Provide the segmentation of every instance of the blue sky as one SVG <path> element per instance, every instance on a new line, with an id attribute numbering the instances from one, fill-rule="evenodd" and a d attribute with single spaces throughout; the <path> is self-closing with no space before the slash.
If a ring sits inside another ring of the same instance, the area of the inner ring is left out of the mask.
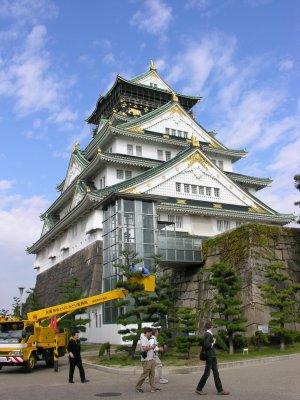
<path id="1" fill-rule="evenodd" d="M 18 287 L 34 288 L 33 256 L 26 255 L 25 248 L 37 240 L 41 231 L 39 216 L 57 197 L 56 186 L 64 179 L 73 145 L 78 141 L 82 149 L 91 139 L 90 129 L 84 121 L 91 112 L 100 94 L 105 94 L 118 73 L 129 79 L 147 70 L 150 58 L 155 61 L 159 74 L 178 92 L 203 96 L 202 102 L 195 109 L 197 119 L 207 130 L 216 130 L 218 139 L 231 148 L 248 150 L 248 158 L 235 164 L 235 172 L 274 179 L 273 186 L 262 191 L 259 197 L 276 210 L 283 213 L 300 212 L 294 205 L 300 196 L 294 187 L 293 175 L 300 172 L 300 78 L 299 50 L 300 44 L 300 2 L 295 0 L 86 0 L 0 0 L 0 127 L 1 137 L 0 160 L 0 249 L 1 253 L 0 308 L 10 309 L 15 295 L 19 296 Z"/>

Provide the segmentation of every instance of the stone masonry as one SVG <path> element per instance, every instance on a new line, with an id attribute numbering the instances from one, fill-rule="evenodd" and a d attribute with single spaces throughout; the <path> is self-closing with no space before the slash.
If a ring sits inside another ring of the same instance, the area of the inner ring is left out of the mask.
<path id="1" fill-rule="evenodd" d="M 210 317 L 210 311 L 213 304 L 214 292 L 208 283 L 209 277 L 208 269 L 215 263 L 225 261 L 236 268 L 242 282 L 242 298 L 248 325 L 247 334 L 252 335 L 257 329 L 257 325 L 267 325 L 270 318 L 268 308 L 263 303 L 258 285 L 265 282 L 263 270 L 265 265 L 277 262 L 283 263 L 291 281 L 295 283 L 300 283 L 300 229 L 254 224 L 247 224 L 239 228 L 209 239 L 205 246 L 205 264 L 196 268 L 188 266 L 174 268 L 168 267 L 164 270 L 171 278 L 178 290 L 176 306 L 181 307 L 192 307 L 197 313 L 199 330 L 203 328 L 203 321 Z M 300 329 L 297 325 L 292 327 Z"/>
<path id="2" fill-rule="evenodd" d="M 59 263 L 48 270 L 38 275 L 35 288 L 42 304 L 46 307 L 58 304 L 62 302 L 61 297 L 60 285 L 62 285 L 69 282 L 72 277 L 78 277 L 81 286 L 84 290 L 84 297 L 91 296 L 101 293 L 103 266 L 102 255 L 103 257 L 102 241 L 97 241 L 95 242 Z"/>

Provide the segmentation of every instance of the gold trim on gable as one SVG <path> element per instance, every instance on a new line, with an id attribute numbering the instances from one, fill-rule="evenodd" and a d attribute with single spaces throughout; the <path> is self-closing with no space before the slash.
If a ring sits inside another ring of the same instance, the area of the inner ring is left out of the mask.
<path id="1" fill-rule="evenodd" d="M 142 193 L 135 188 L 137 187 L 132 187 L 134 188 L 130 188 L 126 190 L 125 189 L 125 193 L 137 194 L 141 194 Z"/>
<path id="2" fill-rule="evenodd" d="M 177 104 L 169 111 L 170 115 L 177 114 L 181 115 L 179 116 L 184 116 L 185 114 Z"/>
<path id="3" fill-rule="evenodd" d="M 187 203 L 187 201 L 183 199 L 176 199 L 176 203 L 179 204 L 186 205 Z"/>
<path id="4" fill-rule="evenodd" d="M 197 152 L 188 157 L 186 161 L 188 161 L 188 167 L 191 167 L 194 163 L 198 162 L 199 163 L 206 169 L 208 169 L 209 165 L 209 163 L 205 160 L 203 156 L 202 156 Z"/>
<path id="5" fill-rule="evenodd" d="M 269 213 L 266 210 L 261 207 L 257 205 L 255 205 L 248 208 L 249 213 L 250 212 L 259 213 L 263 213 L 261 214 Z"/>
<path id="6" fill-rule="evenodd" d="M 165 135 L 164 133 L 163 138 L 168 139 L 170 138 L 170 135 L 166 134 Z"/>

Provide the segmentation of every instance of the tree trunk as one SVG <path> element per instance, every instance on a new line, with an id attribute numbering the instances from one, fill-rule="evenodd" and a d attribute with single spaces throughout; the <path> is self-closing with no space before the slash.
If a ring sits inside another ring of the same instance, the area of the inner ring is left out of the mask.
<path id="1" fill-rule="evenodd" d="M 234 354 L 233 341 L 233 337 L 231 336 L 229 336 L 229 353 L 230 355 Z"/>
<path id="2" fill-rule="evenodd" d="M 283 335 L 282 334 L 280 341 L 280 351 L 284 351 L 285 349 L 285 339 Z"/>

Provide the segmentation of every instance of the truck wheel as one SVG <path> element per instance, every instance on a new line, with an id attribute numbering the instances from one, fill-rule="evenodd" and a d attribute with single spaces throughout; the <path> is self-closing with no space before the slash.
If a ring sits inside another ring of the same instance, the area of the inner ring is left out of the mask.
<path id="1" fill-rule="evenodd" d="M 28 372 L 32 372 L 33 368 L 34 369 L 36 365 L 36 358 L 35 354 L 31 353 L 30 357 L 25 366 L 26 371 Z"/>

